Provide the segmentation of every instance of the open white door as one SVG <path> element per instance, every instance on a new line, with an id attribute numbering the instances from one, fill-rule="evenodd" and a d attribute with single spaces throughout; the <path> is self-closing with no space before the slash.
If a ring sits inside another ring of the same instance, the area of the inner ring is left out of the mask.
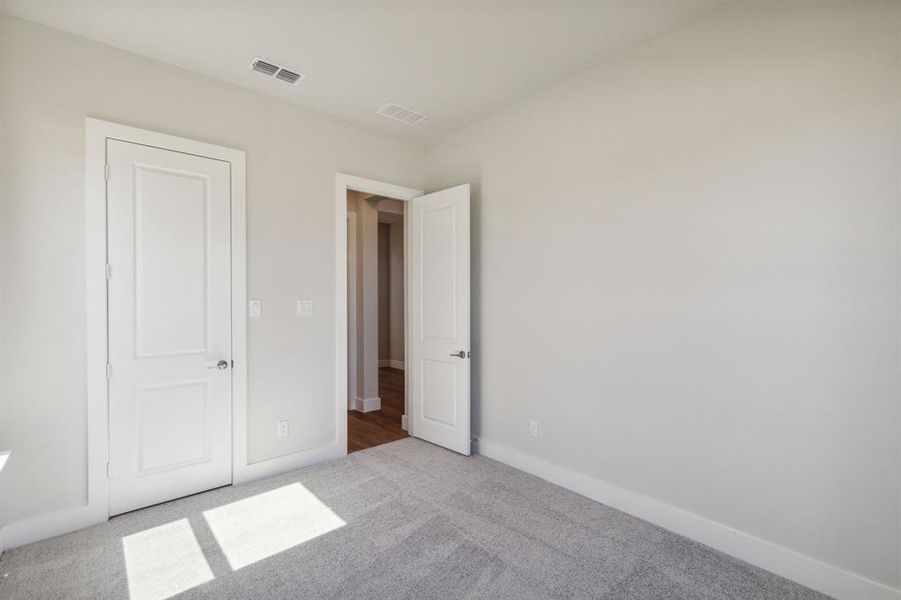
<path id="1" fill-rule="evenodd" d="M 414 436 L 466 455 L 470 453 L 470 187 L 466 184 L 412 199 L 408 213 L 409 227 L 409 343 L 408 366 L 412 430 Z"/>

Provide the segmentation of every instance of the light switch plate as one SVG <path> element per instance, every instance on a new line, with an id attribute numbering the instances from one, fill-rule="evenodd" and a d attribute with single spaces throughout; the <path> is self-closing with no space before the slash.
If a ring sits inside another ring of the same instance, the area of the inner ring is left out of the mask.
<path id="1" fill-rule="evenodd" d="M 297 316 L 312 316 L 314 313 L 314 307 L 313 300 L 297 300 Z"/>
<path id="2" fill-rule="evenodd" d="M 250 300 L 248 308 L 248 316 L 252 318 L 259 318 L 261 315 L 261 300 Z"/>

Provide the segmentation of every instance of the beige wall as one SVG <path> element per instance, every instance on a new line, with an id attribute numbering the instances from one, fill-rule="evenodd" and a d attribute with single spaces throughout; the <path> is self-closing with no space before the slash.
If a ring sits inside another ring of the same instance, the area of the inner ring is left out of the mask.
<path id="1" fill-rule="evenodd" d="M 451 136 L 429 149 L 430 190 L 473 182 L 473 431 L 480 437 L 609 482 L 882 582 L 899 584 L 899 256 L 899 4 L 890 2 L 743 2 L 731 4 Z M 83 504 L 85 491 L 83 119 L 88 115 L 243 149 L 248 153 L 248 295 L 262 299 L 264 318 L 250 321 L 250 453 L 255 461 L 320 446 L 333 424 L 334 238 L 333 175 L 337 171 L 423 188 L 421 148 L 165 65 L 0 15 L 0 320 L 0 447 L 17 450 L 4 473 L 4 521 Z M 293 315 L 296 298 L 314 298 L 317 316 L 302 321 Z M 292 420 L 291 437 L 278 440 L 273 423 Z M 528 419 L 539 420 L 541 438 L 528 438 Z"/>
<path id="2" fill-rule="evenodd" d="M 296 106 L 37 25 L 0 15 L 0 129 L 2 221 L 0 249 L 2 339 L 0 343 L 0 447 L 16 450 L 4 473 L 4 522 L 84 504 L 86 494 L 84 214 L 84 117 L 91 116 L 246 150 L 247 156 L 248 293 L 263 302 L 263 318 L 249 320 L 249 451 L 252 462 L 323 446 L 335 429 L 334 334 L 334 174 L 339 171 L 413 187 L 423 187 L 422 148 Z M 297 298 L 315 299 L 315 317 L 298 320 L 294 306 Z M 275 422 L 286 419 L 291 422 L 290 437 L 277 438 Z"/>
<path id="3" fill-rule="evenodd" d="M 391 288 L 390 283 L 390 236 L 391 228 L 390 224 L 379 222 L 378 227 L 378 317 L 379 322 L 378 333 L 379 361 L 389 360 L 391 355 L 391 344 L 390 334 L 391 330 L 390 309 Z"/>
<path id="4" fill-rule="evenodd" d="M 899 232 L 899 84 L 899 2 L 736 2 L 448 137 L 430 150 L 430 190 L 474 182 L 473 231 L 474 433 L 481 438 L 556 463 L 885 583 L 899 584 Z M 541 437 L 529 438 L 528 420 L 539 420 Z"/>
<path id="5" fill-rule="evenodd" d="M 381 338 L 380 331 L 382 324 L 380 313 L 381 305 L 379 301 L 381 269 L 379 263 L 381 257 L 379 249 L 380 237 L 379 209 L 384 200 L 373 195 L 349 190 L 347 195 L 348 201 L 348 211 L 356 214 L 356 323 L 356 355 L 357 374 L 355 398 L 362 400 L 371 400 L 378 397 L 378 368 Z"/>
<path id="6" fill-rule="evenodd" d="M 378 367 L 383 361 L 404 362 L 404 352 L 403 243 L 403 203 L 353 191 L 348 191 L 348 211 L 364 217 L 357 219 L 357 277 L 355 281 L 357 297 L 356 323 L 348 326 L 355 326 L 357 341 L 356 347 L 357 381 L 355 396 L 361 399 L 371 399 L 378 396 Z M 375 319 L 374 326 L 366 327 L 370 319 Z"/>
<path id="7" fill-rule="evenodd" d="M 389 243 L 390 317 L 390 323 L 389 358 L 396 364 L 405 360 L 405 342 L 404 287 L 404 224 L 402 219 L 390 224 Z"/>

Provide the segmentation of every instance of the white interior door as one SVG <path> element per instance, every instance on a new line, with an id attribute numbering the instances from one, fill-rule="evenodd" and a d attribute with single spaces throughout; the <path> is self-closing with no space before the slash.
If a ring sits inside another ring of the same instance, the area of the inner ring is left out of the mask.
<path id="1" fill-rule="evenodd" d="M 107 190 L 109 274 L 108 291 L 109 321 L 110 515 L 120 513 L 231 483 L 231 437 L 230 170 L 227 162 L 116 140 L 107 140 L 109 178 Z"/>
<path id="2" fill-rule="evenodd" d="M 422 196 L 411 201 L 409 214 L 409 264 L 410 304 L 409 319 L 410 335 L 409 366 L 412 431 L 414 436 L 466 455 L 470 454 L 470 189 L 468 184 Z"/>

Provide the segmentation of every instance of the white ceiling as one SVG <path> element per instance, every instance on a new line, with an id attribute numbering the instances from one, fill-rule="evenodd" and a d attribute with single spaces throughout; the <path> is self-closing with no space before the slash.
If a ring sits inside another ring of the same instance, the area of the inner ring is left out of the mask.
<path id="1" fill-rule="evenodd" d="M 0 0 L 2 11 L 219 79 L 408 139 L 429 141 L 463 126 L 595 64 L 610 55 L 693 18 L 717 4 L 719 0 L 497 1 L 358 1 L 188 0 L 159 2 L 126 0 Z M 246 68 L 255 54 L 307 75 L 296 87 L 265 77 Z M 429 119 L 416 127 L 398 123 L 374 113 L 389 100 L 428 114 Z"/>

